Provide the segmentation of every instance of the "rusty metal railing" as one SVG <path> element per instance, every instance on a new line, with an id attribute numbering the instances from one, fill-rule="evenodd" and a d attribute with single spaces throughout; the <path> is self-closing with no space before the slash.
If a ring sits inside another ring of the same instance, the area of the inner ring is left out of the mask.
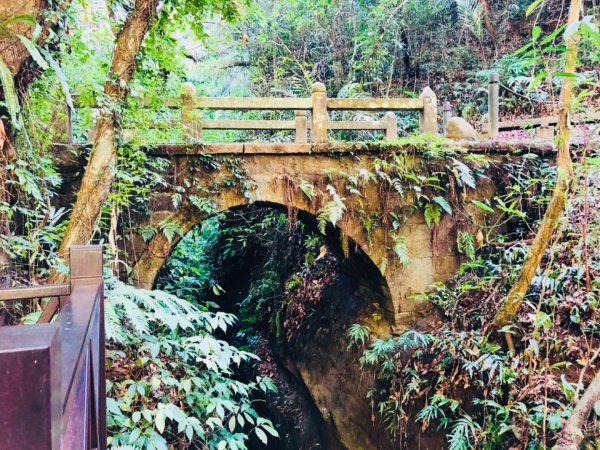
<path id="1" fill-rule="evenodd" d="M 0 290 L 0 302 L 40 298 L 58 298 L 60 307 L 54 322 L 0 327 L 0 450 L 33 449 L 37 450 L 106 449 L 105 351 L 102 264 L 102 246 L 72 246 L 70 253 L 70 280 L 68 284 L 23 287 Z"/>

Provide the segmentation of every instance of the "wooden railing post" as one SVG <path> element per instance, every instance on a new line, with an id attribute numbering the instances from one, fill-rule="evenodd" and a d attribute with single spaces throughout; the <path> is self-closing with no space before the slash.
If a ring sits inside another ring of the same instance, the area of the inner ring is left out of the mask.
<path id="1" fill-rule="evenodd" d="M 308 126 L 307 119 L 305 111 L 296 111 L 295 116 L 295 143 L 306 144 L 308 141 Z"/>
<path id="2" fill-rule="evenodd" d="M 421 133 L 425 133 L 438 134 L 438 125 L 437 98 L 431 87 L 426 87 L 421 94 L 419 98 L 423 101 L 423 108 L 420 112 L 420 129 Z"/>
<path id="3" fill-rule="evenodd" d="M 443 127 L 445 128 L 446 125 L 448 121 L 452 116 L 452 109 L 451 105 L 449 101 L 445 101 L 447 102 L 444 102 L 443 111 Z"/>
<path id="4" fill-rule="evenodd" d="M 202 140 L 202 127 L 200 119 L 196 115 L 196 91 L 194 85 L 188 82 L 182 85 L 181 94 L 181 114 L 184 140 Z"/>
<path id="5" fill-rule="evenodd" d="M 385 141 L 390 142 L 394 141 L 398 135 L 398 123 L 396 115 L 392 112 L 387 112 L 384 119 L 386 128 L 385 129 Z"/>
<path id="6" fill-rule="evenodd" d="M 488 134 L 489 138 L 494 139 L 498 137 L 499 129 L 499 77 L 498 73 L 489 73 L 488 96 Z"/>
<path id="7" fill-rule="evenodd" d="M 322 83 L 318 82 L 313 84 L 312 89 L 312 116 L 311 139 L 313 143 L 327 143 L 327 127 L 328 123 L 327 100 L 325 85 Z"/>

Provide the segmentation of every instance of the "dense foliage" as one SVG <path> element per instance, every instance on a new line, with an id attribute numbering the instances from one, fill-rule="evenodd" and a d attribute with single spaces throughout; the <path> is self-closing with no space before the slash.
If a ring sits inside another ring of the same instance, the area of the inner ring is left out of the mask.
<path id="1" fill-rule="evenodd" d="M 275 389 L 269 379 L 258 377 L 250 383 L 242 383 L 233 378 L 237 366 L 255 356 L 240 350 L 213 337 L 218 330 L 226 331 L 236 320 L 233 315 L 220 312 L 214 313 L 165 292 L 140 290 L 111 279 L 107 284 L 106 323 L 108 347 L 108 422 L 112 445 L 129 444 L 139 448 L 166 449 L 173 445 L 198 448 L 243 449 L 249 434 L 253 433 L 266 443 L 267 435 L 278 436 L 271 423 L 257 414 L 251 401 L 254 390 L 266 391 Z"/>
<path id="2" fill-rule="evenodd" d="M 569 415 L 572 400 L 580 395 L 584 385 L 592 375 L 591 368 L 598 356 L 598 334 L 600 319 L 598 315 L 600 255 L 597 239 L 600 215 L 589 207 L 599 199 L 597 157 L 584 157 L 578 166 L 578 179 L 570 197 L 570 206 L 535 278 L 517 322 L 505 329 L 519 341 L 518 353 L 507 352 L 500 333 L 493 328 L 494 313 L 519 270 L 525 255 L 527 238 L 532 233 L 526 227 L 512 226 L 510 232 L 497 235 L 482 247 L 468 251 L 470 260 L 463 265 L 460 275 L 448 285 L 440 284 L 428 298 L 439 307 L 443 321 L 428 330 L 407 332 L 400 336 L 374 340 L 364 351 L 361 362 L 366 369 L 375 371 L 380 384 L 372 393 L 372 399 L 392 435 L 401 442 L 418 430 L 409 424 L 416 420 L 423 433 L 444 430 L 449 448 L 506 448 L 523 445 L 527 448 L 545 448 L 553 444 L 565 418 Z M 539 183 L 546 177 L 542 166 L 538 176 L 526 177 L 517 169 L 511 176 L 511 192 L 522 197 L 518 204 L 526 209 L 515 213 L 523 225 L 527 224 L 525 212 L 545 197 Z M 350 331 L 351 343 L 364 346 L 370 331 L 356 324 Z M 592 424 L 586 432 L 588 443 L 596 442 L 599 430 Z"/>
<path id="3" fill-rule="evenodd" d="M 341 261 L 350 255 L 348 237 L 335 228 L 350 217 L 357 218 L 367 242 L 380 230 L 385 236 L 384 257 L 374 262 L 382 275 L 412 263 L 402 231 L 409 215 L 422 216 L 434 242 L 444 219 L 457 229 L 455 248 L 466 259 L 457 277 L 424 295 L 436 306 L 437 321 L 387 337 L 359 322 L 350 328 L 348 354 L 361 348 L 360 365 L 377 380 L 369 395 L 375 414 L 363 420 L 382 421 L 397 446 L 404 447 L 416 436 L 442 436 L 450 449 L 549 448 L 598 367 L 600 271 L 599 148 L 587 139 L 598 130 L 588 126 L 577 149 L 574 182 L 568 192 L 567 207 L 515 321 L 498 331 L 493 317 L 518 274 L 557 177 L 564 177 L 542 158 L 527 154 L 507 157 L 464 153 L 442 138 L 412 134 L 417 124 L 415 113 L 400 117 L 401 151 L 384 151 L 367 168 L 315 174 L 308 180 L 285 175 L 286 193 L 301 195 L 318 213 L 307 221 L 289 204 L 287 212 L 254 206 L 217 215 L 213 196 L 233 187 L 251 201 L 253 182 L 238 159 L 200 155 L 197 164 L 226 175 L 221 184 L 199 181 L 196 171 L 172 188 L 171 204 L 177 209 L 190 189 L 199 189 L 189 200 L 207 220 L 184 236 L 179 225 L 167 219 L 133 231 L 135 215 L 148 213 L 150 197 L 168 184 L 169 160 L 149 156 L 148 149 L 158 142 L 181 142 L 184 136 L 178 111 L 170 106 L 180 100 L 182 83 L 191 82 L 200 95 L 307 97 L 315 81 L 325 82 L 329 97 L 416 97 L 428 85 L 460 115 L 482 130 L 487 108 L 486 80 L 490 71 L 499 72 L 503 117 L 556 114 L 561 80 L 574 79 L 576 90 L 569 107 L 573 113 L 597 113 L 599 37 L 596 1 L 584 2 L 584 18 L 569 27 L 565 24 L 568 2 L 557 0 L 376 0 L 254 0 L 164 0 L 149 18 L 140 51 L 127 62 L 134 71 L 131 80 L 118 86 L 124 97 L 117 102 L 105 92 L 117 38 L 140 2 L 125 0 L 58 0 L 38 16 L 17 14 L 0 4 L 0 286 L 46 283 L 50 273 L 66 273 L 67 267 L 56 257 L 90 147 L 72 146 L 65 126 L 72 111 L 74 143 L 94 142 L 93 125 L 102 113 L 114 113 L 116 161 L 110 191 L 88 233 L 106 248 L 109 442 L 115 448 L 142 449 L 195 448 L 225 450 L 278 445 L 292 435 L 270 406 L 291 417 L 303 411 L 289 398 L 277 398 L 276 387 L 295 367 L 280 369 L 283 356 L 314 330 L 328 288 L 338 280 Z M 126 250 L 135 231 L 146 241 L 163 234 L 169 243 L 182 238 L 162 270 L 156 290 L 141 290 L 124 283 L 130 272 Z M 44 302 L 15 302 L 0 309 L 0 326 L 36 321 Z M 204 140 L 292 140 L 287 132 L 205 132 Z M 580 44 L 576 73 L 562 72 L 566 38 L 576 36 Z M 596 402 L 593 420 L 587 422 L 585 446 L 598 446 L 600 405 Z M 489 201 L 469 197 L 480 181 L 492 179 L 498 191 Z M 7 41 L 17 46 L 32 60 L 17 73 Z M 366 189 L 376 186 L 384 208 L 368 214 Z M 234 118 L 279 118 L 292 113 L 236 112 Z M 360 112 L 336 112 L 334 119 L 375 119 Z M 352 137 L 378 141 L 378 133 L 360 132 Z M 391 208 L 386 201 L 392 196 L 405 202 Z M 370 323 L 383 322 L 376 313 Z"/>

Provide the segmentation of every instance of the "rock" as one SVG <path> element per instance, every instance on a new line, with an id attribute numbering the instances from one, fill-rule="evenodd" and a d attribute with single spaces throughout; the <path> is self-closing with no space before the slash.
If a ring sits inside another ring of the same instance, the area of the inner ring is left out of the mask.
<path id="1" fill-rule="evenodd" d="M 445 134 L 448 139 L 459 140 L 478 140 L 478 134 L 474 128 L 464 119 L 459 117 L 451 117 L 447 122 L 445 128 Z"/>

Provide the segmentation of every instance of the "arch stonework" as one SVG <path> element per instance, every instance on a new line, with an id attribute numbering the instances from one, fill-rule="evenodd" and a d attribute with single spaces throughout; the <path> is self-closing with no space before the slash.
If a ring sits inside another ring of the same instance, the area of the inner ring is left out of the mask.
<path id="1" fill-rule="evenodd" d="M 419 294 L 428 291 L 433 283 L 446 280 L 455 274 L 460 264 L 460 257 L 456 249 L 456 232 L 452 218 L 447 214 L 435 228 L 428 227 L 421 212 L 415 209 L 405 218 L 397 233 L 405 238 L 409 257 L 408 265 L 401 264 L 390 249 L 389 237 L 382 226 L 377 227 L 368 235 L 361 220 L 368 216 L 376 216 L 399 207 L 410 207 L 414 202 L 412 195 L 382 194 L 381 186 L 373 182 L 361 185 L 361 195 L 350 194 L 341 174 L 359 175 L 361 169 L 371 170 L 378 154 L 247 154 L 231 156 L 172 156 L 168 177 L 170 187 L 155 193 L 149 201 L 149 214 L 135 218 L 132 228 L 134 232 L 126 248 L 133 269 L 132 280 L 138 287 L 151 288 L 160 269 L 181 237 L 210 214 L 192 203 L 199 198 L 210 199 L 214 206 L 214 212 L 223 211 L 255 201 L 281 205 L 286 208 L 304 211 L 317 216 L 324 199 L 310 199 L 299 187 L 303 181 L 314 184 L 320 191 L 327 192 L 326 185 L 332 185 L 343 199 L 348 210 L 336 225 L 342 233 L 356 243 L 378 268 L 385 259 L 387 264 L 383 275 L 387 284 L 389 303 L 383 306 L 390 322 L 398 326 L 409 325 L 430 311 L 432 305 Z M 170 242 L 164 233 L 158 232 L 147 242 L 135 231 L 148 226 L 158 230 L 167 223 L 175 223 L 180 230 Z M 490 181 L 485 181 L 481 186 L 466 195 L 481 199 L 493 196 L 494 188 Z M 173 197 L 176 193 L 172 186 L 185 186 L 180 202 L 174 207 Z M 478 214 L 478 208 L 466 206 L 466 212 L 474 215 Z M 240 185 L 246 183 L 250 196 L 246 195 Z M 419 157 L 412 157 L 412 164 L 420 163 Z"/>

